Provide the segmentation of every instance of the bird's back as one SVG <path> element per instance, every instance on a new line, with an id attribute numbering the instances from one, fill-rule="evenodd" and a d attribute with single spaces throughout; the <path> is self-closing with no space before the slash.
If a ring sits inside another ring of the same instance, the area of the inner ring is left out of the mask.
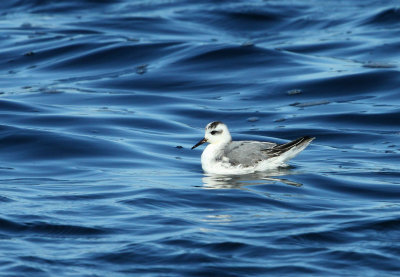
<path id="1" fill-rule="evenodd" d="M 253 166 L 262 161 L 266 160 L 270 158 L 277 158 L 284 162 L 292 158 L 302 151 L 314 138 L 312 137 L 305 136 L 284 144 L 278 144 L 270 142 L 248 141 L 234 141 L 230 143 L 225 147 L 224 151 L 224 155 L 228 158 L 230 163 L 234 165 L 238 165 L 239 164 L 245 167 Z"/>
<path id="2" fill-rule="evenodd" d="M 243 166 L 252 166 L 257 163 L 269 157 L 266 154 L 267 151 L 278 145 L 270 142 L 248 141 L 232 141 L 225 147 L 224 151 L 224 155 L 228 158 L 230 163 L 234 165 L 240 164 Z"/>

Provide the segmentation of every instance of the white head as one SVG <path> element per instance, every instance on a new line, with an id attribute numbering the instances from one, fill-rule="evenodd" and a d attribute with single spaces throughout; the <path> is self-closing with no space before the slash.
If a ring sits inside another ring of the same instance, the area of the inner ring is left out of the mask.
<path id="1" fill-rule="evenodd" d="M 191 148 L 193 149 L 202 144 L 206 142 L 208 142 L 211 144 L 223 144 L 231 142 L 232 139 L 229 131 L 226 125 L 221 122 L 217 121 L 208 124 L 205 129 L 205 137 L 195 145 Z"/>

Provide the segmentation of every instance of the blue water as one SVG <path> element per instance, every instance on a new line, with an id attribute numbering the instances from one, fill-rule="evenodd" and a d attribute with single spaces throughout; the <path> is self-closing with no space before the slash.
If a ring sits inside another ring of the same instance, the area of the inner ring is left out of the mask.
<path id="1" fill-rule="evenodd" d="M 0 2 L 0 272 L 2 276 L 365 276 L 399 276 L 400 267 L 400 5 L 398 1 L 291 1 L 238 1 L 17 0 Z M 281 143 L 304 135 L 315 136 L 316 140 L 285 169 L 242 176 L 207 176 L 201 171 L 200 157 L 202 148 L 189 150 L 202 137 L 204 125 L 217 119 L 228 124 L 234 139 L 267 140 Z"/>

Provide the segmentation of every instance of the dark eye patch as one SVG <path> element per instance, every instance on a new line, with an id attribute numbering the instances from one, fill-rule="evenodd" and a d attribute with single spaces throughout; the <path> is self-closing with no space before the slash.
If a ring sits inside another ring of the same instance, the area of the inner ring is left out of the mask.
<path id="1" fill-rule="evenodd" d="M 213 130 L 212 132 L 211 130 L 211 135 L 213 135 L 217 134 L 222 133 L 222 130 L 216 131 L 218 130 Z"/>

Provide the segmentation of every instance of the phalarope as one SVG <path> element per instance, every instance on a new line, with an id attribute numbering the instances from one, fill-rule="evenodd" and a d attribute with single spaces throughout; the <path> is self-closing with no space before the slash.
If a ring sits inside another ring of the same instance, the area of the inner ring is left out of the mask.
<path id="1" fill-rule="evenodd" d="M 286 165 L 285 162 L 294 157 L 307 147 L 314 137 L 305 136 L 284 144 L 277 144 L 272 142 L 250 141 L 233 141 L 227 126 L 223 122 L 216 121 L 208 124 L 205 129 L 205 137 L 192 147 L 193 149 L 206 142 L 210 143 L 202 153 L 201 158 L 202 168 L 206 173 L 225 174 L 242 174 L 260 171 L 264 171 Z"/>

